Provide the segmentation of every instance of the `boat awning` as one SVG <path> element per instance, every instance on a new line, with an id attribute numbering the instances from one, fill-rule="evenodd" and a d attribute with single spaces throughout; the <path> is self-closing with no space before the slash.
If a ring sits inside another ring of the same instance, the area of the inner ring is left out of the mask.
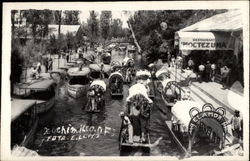
<path id="1" fill-rule="evenodd" d="M 172 107 L 172 111 L 173 115 L 177 118 L 184 127 L 186 127 L 186 128 L 185 132 L 186 131 L 188 126 L 189 126 L 189 121 L 190 123 L 191 118 L 189 114 L 190 109 L 194 107 L 197 107 L 201 112 L 202 108 L 202 104 L 201 106 L 199 103 L 192 101 L 186 100 L 184 101 L 177 101 L 175 105 Z"/>
<path id="2" fill-rule="evenodd" d="M 131 97 L 132 97 L 139 94 L 143 95 L 148 101 L 150 103 L 152 103 L 152 101 L 148 96 L 146 87 L 142 84 L 138 83 L 134 85 L 129 88 L 129 96 L 127 97 L 127 101 L 129 101 Z"/>
<path id="3" fill-rule="evenodd" d="M 105 92 L 106 90 L 106 85 L 104 81 L 100 80 L 95 80 L 91 83 L 90 87 L 94 86 L 95 85 L 101 86 Z"/>
<path id="4" fill-rule="evenodd" d="M 123 80 L 124 80 L 123 75 L 119 72 L 114 72 L 110 74 L 109 79 L 111 79 L 113 77 L 119 77 Z"/>
<path id="5" fill-rule="evenodd" d="M 71 76 L 85 76 L 90 73 L 90 69 L 87 67 L 83 67 L 82 70 L 79 70 L 79 67 L 72 67 L 74 68 L 69 68 L 68 70 L 68 74 Z"/>
<path id="6" fill-rule="evenodd" d="M 151 77 L 151 75 L 149 71 L 145 70 L 140 70 L 136 72 L 136 77 L 142 76 L 146 76 Z"/>
<path id="7" fill-rule="evenodd" d="M 40 80 L 37 82 L 35 82 L 29 85 L 22 87 L 20 88 L 26 89 L 30 89 L 37 90 L 42 89 L 40 90 L 45 89 L 47 89 L 54 84 L 56 83 L 54 81 L 50 79 L 45 79 L 47 80 Z"/>
<path id="8" fill-rule="evenodd" d="M 212 16 L 212 17 L 205 19 L 187 27 L 180 30 L 182 32 L 188 32 L 192 31 L 192 32 L 196 31 L 203 32 L 209 32 L 207 31 L 213 32 L 218 31 L 227 32 L 238 31 L 242 30 L 243 26 L 242 18 L 242 14 L 240 10 L 230 10 L 230 11 Z"/>
<path id="9" fill-rule="evenodd" d="M 13 121 L 17 118 L 23 113 L 34 105 L 35 105 L 36 101 L 34 100 L 30 100 L 26 99 L 28 100 L 18 99 L 13 99 L 11 102 L 11 121 Z"/>
<path id="10" fill-rule="evenodd" d="M 233 45 L 232 43 L 230 34 L 223 33 L 207 32 L 186 32 L 180 31 L 175 33 L 175 45 L 179 45 L 179 49 L 182 50 L 227 50 L 233 50 Z"/>
<path id="11" fill-rule="evenodd" d="M 89 67 L 91 69 L 97 71 L 101 71 L 101 64 L 90 64 Z M 111 66 L 106 64 L 103 64 L 103 71 L 105 72 L 109 72 L 111 70 Z"/>

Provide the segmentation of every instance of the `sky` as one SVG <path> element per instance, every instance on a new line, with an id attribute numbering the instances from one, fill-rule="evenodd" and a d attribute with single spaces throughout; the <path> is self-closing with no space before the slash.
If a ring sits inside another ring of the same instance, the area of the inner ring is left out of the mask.
<path id="1" fill-rule="evenodd" d="M 122 23 L 123 21 L 123 28 L 128 28 L 127 21 L 129 17 L 129 15 L 134 13 L 134 11 L 130 11 L 130 13 L 128 14 L 123 13 L 125 12 L 119 11 L 112 11 L 112 19 L 118 18 L 121 19 Z M 87 10 L 81 10 L 81 12 L 79 16 L 80 20 L 80 22 L 83 22 L 83 20 L 86 24 L 88 17 L 89 19 L 89 11 Z M 96 11 L 98 14 L 98 20 L 100 17 L 101 11 Z"/>

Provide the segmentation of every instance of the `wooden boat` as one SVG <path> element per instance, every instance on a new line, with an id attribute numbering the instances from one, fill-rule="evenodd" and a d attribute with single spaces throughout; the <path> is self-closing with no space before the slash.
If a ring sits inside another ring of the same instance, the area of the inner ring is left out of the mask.
<path id="1" fill-rule="evenodd" d="M 89 64 L 90 72 L 90 78 L 94 80 L 95 79 L 99 79 L 108 78 L 110 74 L 111 68 L 111 66 L 106 64 Z"/>
<path id="2" fill-rule="evenodd" d="M 127 57 L 126 56 L 123 60 L 122 64 L 124 76 L 124 82 L 126 83 L 130 83 L 132 82 L 132 78 L 135 74 L 134 61 L 132 58 Z"/>
<path id="3" fill-rule="evenodd" d="M 35 105 L 36 107 L 36 101 L 34 100 L 26 99 L 28 100 L 20 99 L 12 99 L 11 104 L 11 148 L 13 149 L 14 146 L 17 145 L 28 147 L 32 147 L 34 136 L 38 123 L 38 119 L 36 110 Z"/>
<path id="4" fill-rule="evenodd" d="M 170 107 L 171 107 L 177 102 L 175 101 L 181 100 L 182 94 L 181 88 L 179 84 L 175 81 L 171 79 L 166 79 L 162 81 L 161 81 L 158 86 L 159 87 L 157 87 L 160 93 L 161 93 L 164 100 L 168 105 Z"/>
<path id="5" fill-rule="evenodd" d="M 122 121 L 119 138 L 119 143 L 120 151 L 121 153 L 125 153 L 135 148 L 144 148 L 144 151 L 148 152 L 149 154 L 151 145 L 148 128 L 151 111 L 151 108 L 153 104 L 153 101 L 148 97 L 147 90 L 144 85 L 138 83 L 134 85 L 129 89 L 129 95 L 126 100 L 127 103 L 125 111 L 120 114 Z M 140 125 L 145 125 L 143 126 Z"/>
<path id="6" fill-rule="evenodd" d="M 151 73 L 149 71 L 145 70 L 140 70 L 136 72 L 136 74 L 135 78 L 137 83 L 141 83 L 141 84 L 145 85 L 145 86 L 148 90 L 148 94 L 151 99 L 153 99 L 155 97 L 154 84 L 151 79 Z"/>
<path id="7" fill-rule="evenodd" d="M 26 96 L 25 99 L 32 99 L 36 100 L 36 107 L 35 105 L 36 110 L 35 111 L 39 114 L 46 112 L 52 108 L 55 102 L 55 92 L 56 84 L 53 80 L 49 79 L 45 79 L 43 80 L 36 80 L 38 81 L 20 88 L 22 88 L 30 91 L 29 95 Z"/>
<path id="8" fill-rule="evenodd" d="M 74 98 L 78 98 L 86 94 L 87 89 L 90 83 L 89 75 L 90 71 L 91 70 L 87 67 L 83 67 L 79 72 L 79 68 L 77 67 L 73 67 L 75 68 L 70 68 L 68 71 L 69 80 L 67 85 L 68 93 L 68 94 Z"/>
<path id="9" fill-rule="evenodd" d="M 231 135 L 228 135 L 227 126 L 227 122 L 225 117 L 226 113 L 225 109 L 221 107 L 215 109 L 212 104 L 208 103 L 202 105 L 194 101 L 186 100 L 182 100 L 177 102 L 172 108 L 172 117 L 171 121 L 167 123 L 167 127 L 171 130 L 171 134 L 174 139 L 179 145 L 181 149 L 185 152 L 186 156 L 198 155 L 194 153 L 194 149 L 195 151 L 199 151 L 198 154 L 199 155 L 210 155 L 216 149 L 223 149 L 230 138 Z"/>
<path id="10" fill-rule="evenodd" d="M 89 87 L 87 94 L 87 99 L 88 99 L 87 103 L 85 107 L 85 110 L 88 112 L 100 112 L 105 105 L 105 102 L 104 95 L 106 91 L 106 85 L 104 81 L 102 80 L 94 80 Z"/>
<path id="11" fill-rule="evenodd" d="M 37 151 L 31 150 L 23 146 L 20 146 L 16 145 L 11 151 L 11 155 L 17 157 L 36 157 L 40 155 L 36 152 Z"/>
<path id="12" fill-rule="evenodd" d="M 111 75 L 109 77 L 109 86 L 111 90 L 111 96 L 123 96 L 123 83 L 124 79 L 121 73 L 119 72 L 113 72 L 115 73 L 111 73 Z"/>

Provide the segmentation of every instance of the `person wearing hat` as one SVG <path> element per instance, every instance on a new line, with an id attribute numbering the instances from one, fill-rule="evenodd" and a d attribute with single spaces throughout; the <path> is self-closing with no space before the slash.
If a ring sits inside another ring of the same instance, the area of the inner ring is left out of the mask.
<path id="1" fill-rule="evenodd" d="M 235 109 L 234 115 L 231 119 L 229 123 L 230 125 L 231 123 L 232 132 L 234 137 L 238 139 L 242 138 L 241 137 L 241 134 L 242 128 L 241 124 L 242 120 L 241 122 L 242 118 L 240 116 L 240 111 L 236 110 Z"/>

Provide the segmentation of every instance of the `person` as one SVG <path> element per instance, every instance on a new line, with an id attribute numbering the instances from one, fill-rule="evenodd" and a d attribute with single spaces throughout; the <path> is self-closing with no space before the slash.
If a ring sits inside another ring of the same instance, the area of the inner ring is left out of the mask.
<path id="1" fill-rule="evenodd" d="M 41 63 L 39 61 L 37 64 L 37 69 L 36 67 L 38 75 L 37 75 L 39 78 L 41 71 Z"/>
<path id="2" fill-rule="evenodd" d="M 207 61 L 205 67 L 205 73 L 204 71 L 205 78 L 206 83 L 207 82 L 211 81 L 210 80 L 211 66 L 210 61 Z"/>
<path id="3" fill-rule="evenodd" d="M 66 56 L 66 60 L 68 64 L 69 61 L 69 54 L 67 53 Z"/>
<path id="4" fill-rule="evenodd" d="M 194 64 L 194 62 L 191 57 L 190 57 L 188 61 L 188 66 L 190 70 L 193 70 Z"/>
<path id="5" fill-rule="evenodd" d="M 38 78 L 37 77 L 37 73 L 38 75 L 37 71 L 37 67 L 32 67 L 31 77 L 34 79 Z"/>
<path id="6" fill-rule="evenodd" d="M 171 67 L 174 67 L 175 62 L 175 58 L 172 54 L 171 59 Z"/>
<path id="7" fill-rule="evenodd" d="M 232 132 L 234 137 L 238 139 L 241 139 L 241 130 L 242 132 L 241 120 L 242 120 L 240 116 L 240 111 L 236 110 L 235 109 L 234 115 L 231 119 L 229 123 L 230 124 L 232 124 Z"/>
<path id="8" fill-rule="evenodd" d="M 199 79 L 200 84 L 202 82 L 204 78 L 204 73 L 203 75 L 205 68 L 205 67 L 202 63 L 201 66 L 200 64 L 198 68 L 199 70 L 197 75 Z"/>
<path id="9" fill-rule="evenodd" d="M 50 72 L 53 68 L 53 63 L 52 58 L 50 58 L 48 64 L 48 70 L 50 70 Z"/>
<path id="10" fill-rule="evenodd" d="M 216 67 L 216 65 L 214 64 L 211 65 L 211 70 L 210 75 L 211 81 L 213 81 L 214 83 L 215 79 Z"/>
<path id="11" fill-rule="evenodd" d="M 224 89 L 228 88 L 229 78 L 230 69 L 225 65 L 221 70 L 222 78 L 222 89 Z"/>

